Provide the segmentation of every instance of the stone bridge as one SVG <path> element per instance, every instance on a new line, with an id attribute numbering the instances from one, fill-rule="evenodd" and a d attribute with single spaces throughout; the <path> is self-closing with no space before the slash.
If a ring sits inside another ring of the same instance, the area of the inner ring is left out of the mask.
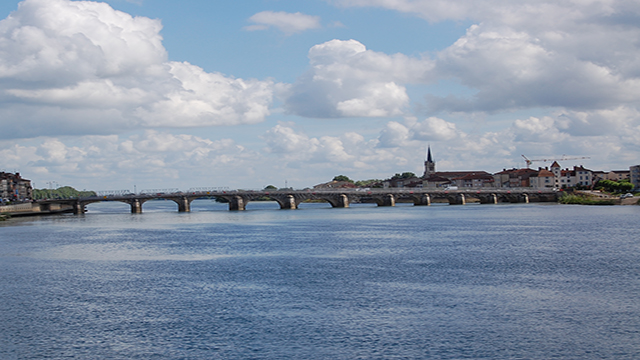
<path id="1" fill-rule="evenodd" d="M 111 201 L 117 201 L 129 204 L 133 213 L 141 213 L 144 203 L 151 200 L 162 199 L 174 201 L 177 205 L 179 212 L 189 212 L 193 200 L 201 198 L 214 198 L 221 199 L 229 204 L 229 210 L 245 210 L 248 203 L 252 201 L 268 200 L 277 201 L 281 209 L 297 209 L 302 202 L 309 201 L 316 201 L 327 202 L 336 208 L 347 208 L 353 203 L 374 203 L 380 206 L 394 206 L 398 203 L 412 203 L 417 206 L 428 206 L 434 203 L 447 203 L 451 205 L 463 205 L 469 203 L 491 204 L 504 203 L 557 202 L 558 198 L 558 193 L 552 190 L 523 189 L 476 189 L 447 191 L 443 190 L 417 189 L 410 190 L 402 189 L 366 189 L 301 190 L 251 191 L 238 190 L 228 191 L 192 192 L 188 193 L 181 192 L 166 194 L 162 193 L 154 194 L 133 194 L 83 198 L 63 200 L 50 200 L 38 202 L 33 205 L 41 209 L 59 209 L 77 214 L 83 214 L 87 205 L 98 202 Z"/>

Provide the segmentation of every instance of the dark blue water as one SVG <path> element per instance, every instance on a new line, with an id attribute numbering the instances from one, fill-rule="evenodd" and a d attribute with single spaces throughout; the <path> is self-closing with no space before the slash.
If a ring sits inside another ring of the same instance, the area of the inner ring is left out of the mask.
<path id="1" fill-rule="evenodd" d="M 94 204 L 87 215 L 13 219 L 0 225 L 0 359 L 519 359 L 640 359 L 640 207 L 596 207 L 549 205 L 482 205 L 380 208 L 366 205 L 334 210 L 323 204 L 304 204 L 301 210 L 278 210 L 275 203 L 250 203 L 246 212 L 228 212 L 225 205 L 197 199 L 191 213 L 177 213 L 175 202 L 146 202 L 143 214 L 131 215 L 126 204 Z"/>

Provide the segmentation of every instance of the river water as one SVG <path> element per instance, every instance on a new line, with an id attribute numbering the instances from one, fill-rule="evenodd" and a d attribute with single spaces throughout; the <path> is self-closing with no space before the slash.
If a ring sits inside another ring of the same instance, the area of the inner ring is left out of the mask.
<path id="1" fill-rule="evenodd" d="M 190 213 L 179 213 L 173 201 L 145 202 L 143 214 L 130 214 L 128 205 L 108 203 L 90 205 L 88 214 L 13 219 L 0 225 L 0 359 L 510 359 L 639 359 L 640 351 L 640 206 L 595 207 L 549 204 L 517 204 L 413 207 L 401 205 L 391 208 L 360 205 L 335 210 L 324 204 L 303 204 L 299 210 L 279 210 L 276 203 L 250 203 L 246 212 L 229 212 L 226 205 L 196 199 Z"/>

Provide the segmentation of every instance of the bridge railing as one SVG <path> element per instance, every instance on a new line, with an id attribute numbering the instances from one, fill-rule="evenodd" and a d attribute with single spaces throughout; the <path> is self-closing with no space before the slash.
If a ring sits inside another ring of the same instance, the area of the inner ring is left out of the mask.
<path id="1" fill-rule="evenodd" d="M 228 187 L 197 187 L 195 188 L 191 188 L 186 192 L 189 193 L 206 193 L 215 192 L 228 191 L 231 189 Z"/>
<path id="2" fill-rule="evenodd" d="M 168 189 L 147 189 L 140 191 L 140 194 L 146 195 L 151 194 L 170 194 L 179 193 L 180 191 L 179 189 L 175 188 L 170 188 Z"/>
<path id="3" fill-rule="evenodd" d="M 102 197 L 103 196 L 120 196 L 132 194 L 129 190 L 104 190 L 100 191 L 96 191 L 96 196 Z"/>

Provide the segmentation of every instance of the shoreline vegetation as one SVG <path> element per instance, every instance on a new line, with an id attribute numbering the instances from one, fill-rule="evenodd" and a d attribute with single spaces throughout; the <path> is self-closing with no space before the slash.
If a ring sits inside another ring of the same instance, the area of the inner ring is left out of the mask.
<path id="1" fill-rule="evenodd" d="M 593 195 L 582 193 L 566 193 L 558 199 L 558 203 L 563 204 L 593 205 L 601 206 L 614 205 L 640 205 L 640 198 L 636 197 L 627 198 L 623 199 L 619 197 L 609 197 L 605 198 L 599 197 Z"/>
<path id="2" fill-rule="evenodd" d="M 558 203 L 563 204 L 568 204 L 591 205 L 615 205 L 615 199 L 598 199 L 594 197 L 584 196 L 586 195 L 570 194 L 566 194 L 559 198 Z"/>
<path id="3" fill-rule="evenodd" d="M 95 196 L 97 195 L 95 191 L 85 191 L 87 190 L 80 191 L 70 186 L 64 186 L 56 189 L 34 189 L 32 196 L 34 200 L 53 199 L 70 199 L 74 198 L 83 197 Z"/>

